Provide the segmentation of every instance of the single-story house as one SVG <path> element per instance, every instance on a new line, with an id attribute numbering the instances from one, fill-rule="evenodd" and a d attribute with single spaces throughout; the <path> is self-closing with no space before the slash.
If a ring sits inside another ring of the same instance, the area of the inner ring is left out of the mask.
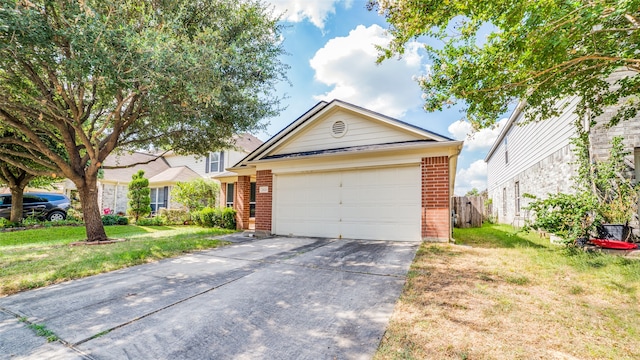
<path id="1" fill-rule="evenodd" d="M 255 223 L 255 229 L 258 234 L 407 241 L 449 241 L 451 237 L 451 196 L 453 192 L 457 162 L 463 143 L 358 106 L 338 100 L 327 102 L 321 101 L 240 161 L 227 168 L 227 172 L 215 176 L 222 184 L 222 204 L 234 207 L 238 212 L 238 228 L 247 229 Z"/>

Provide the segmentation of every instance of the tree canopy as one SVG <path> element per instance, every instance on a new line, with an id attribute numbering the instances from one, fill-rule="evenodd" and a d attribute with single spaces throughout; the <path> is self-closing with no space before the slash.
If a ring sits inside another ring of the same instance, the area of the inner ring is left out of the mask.
<path id="1" fill-rule="evenodd" d="M 279 112 L 279 99 L 273 90 L 276 83 L 284 79 L 285 66 L 278 58 L 283 53 L 278 20 L 265 5 L 256 0 L 212 0 L 206 1 L 106 0 L 0 0 L 0 124 L 15 132 L 16 136 L 0 139 L 0 144 L 11 143 L 27 150 L 13 155 L 36 162 L 49 172 L 68 178 L 76 184 L 81 198 L 89 241 L 106 239 L 97 204 L 96 175 L 106 157 L 116 149 L 128 150 L 150 148 L 172 150 L 178 153 L 205 153 L 229 146 L 234 134 L 256 130 L 264 119 Z M 63 148 L 63 155 L 51 146 Z"/>
<path id="2" fill-rule="evenodd" d="M 196 179 L 186 182 L 179 182 L 172 188 L 172 200 L 184 206 L 191 212 L 201 210 L 206 207 L 210 207 L 212 208 L 217 206 L 217 197 L 220 191 L 220 187 L 217 182 L 211 179 L 196 178 Z"/>
<path id="3" fill-rule="evenodd" d="M 609 124 L 634 117 L 639 107 L 640 80 L 637 75 L 640 68 L 640 0 L 621 1 L 603 0 L 578 1 L 556 0 L 499 0 L 493 1 L 471 0 L 373 0 L 368 3 L 370 9 L 376 9 L 387 18 L 392 39 L 389 46 L 383 49 L 379 61 L 403 54 L 405 44 L 411 40 L 426 41 L 425 49 L 432 61 L 431 69 L 419 80 L 424 93 L 426 111 L 435 111 L 459 102 L 465 103 L 467 117 L 476 129 L 489 127 L 517 101 L 522 101 L 528 105 L 528 120 L 544 120 L 558 114 L 557 101 L 566 97 L 580 96 L 577 114 L 597 116 L 609 105 L 622 105 Z M 610 79 L 610 75 L 617 70 L 628 70 L 613 85 Z"/>

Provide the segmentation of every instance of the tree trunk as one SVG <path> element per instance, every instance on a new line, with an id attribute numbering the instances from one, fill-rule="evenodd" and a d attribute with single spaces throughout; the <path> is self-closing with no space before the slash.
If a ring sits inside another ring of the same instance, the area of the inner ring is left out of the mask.
<path id="1" fill-rule="evenodd" d="M 22 222 L 23 216 L 23 196 L 24 186 L 20 187 L 21 186 L 10 186 L 10 190 L 12 199 L 11 204 L 11 208 L 10 221 L 16 223 Z"/>
<path id="2" fill-rule="evenodd" d="M 93 176 L 86 174 L 85 181 L 80 184 L 76 184 L 81 200 L 84 220 L 86 228 L 87 237 L 87 241 L 91 242 L 98 241 L 106 241 L 107 238 L 102 221 L 100 210 L 98 204 L 98 200 L 97 179 L 95 175 Z"/>

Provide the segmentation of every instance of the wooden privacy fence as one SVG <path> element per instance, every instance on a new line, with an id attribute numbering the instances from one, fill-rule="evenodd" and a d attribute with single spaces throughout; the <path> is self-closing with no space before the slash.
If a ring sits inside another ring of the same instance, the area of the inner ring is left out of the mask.
<path id="1" fill-rule="evenodd" d="M 461 197 L 453 197 L 453 208 L 456 216 L 455 227 L 460 228 L 481 227 L 483 222 L 485 206 L 484 205 L 484 198 L 480 196 L 465 196 Z"/>

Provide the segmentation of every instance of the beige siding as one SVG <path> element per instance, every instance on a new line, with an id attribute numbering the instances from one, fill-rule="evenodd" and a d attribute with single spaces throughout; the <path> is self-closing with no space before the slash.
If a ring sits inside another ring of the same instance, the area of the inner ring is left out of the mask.
<path id="1" fill-rule="evenodd" d="M 234 165 L 244 158 L 247 154 L 247 153 L 235 151 L 234 150 L 230 150 L 225 152 L 225 159 L 224 168 L 228 168 Z"/>
<path id="2" fill-rule="evenodd" d="M 171 167 L 187 166 L 204 178 L 209 178 L 221 172 L 206 172 L 206 156 L 188 155 L 172 155 L 165 158 Z M 232 166 L 246 156 L 245 153 L 233 150 L 226 150 L 224 153 L 224 167 L 227 168 Z"/>
<path id="3" fill-rule="evenodd" d="M 205 162 L 206 158 L 204 156 L 188 155 L 173 155 L 164 157 L 171 167 L 186 166 L 190 168 L 201 176 L 205 177 L 207 175 L 205 171 Z"/>
<path id="4" fill-rule="evenodd" d="M 396 142 L 407 141 L 421 139 L 414 134 L 397 129 L 382 123 L 373 121 L 344 110 L 339 110 L 331 113 L 326 117 L 319 119 L 308 128 L 297 134 L 274 152 L 271 154 L 284 154 L 335 148 Z M 347 126 L 346 133 L 340 137 L 334 137 L 332 133 L 332 125 L 339 120 L 343 121 Z"/>

